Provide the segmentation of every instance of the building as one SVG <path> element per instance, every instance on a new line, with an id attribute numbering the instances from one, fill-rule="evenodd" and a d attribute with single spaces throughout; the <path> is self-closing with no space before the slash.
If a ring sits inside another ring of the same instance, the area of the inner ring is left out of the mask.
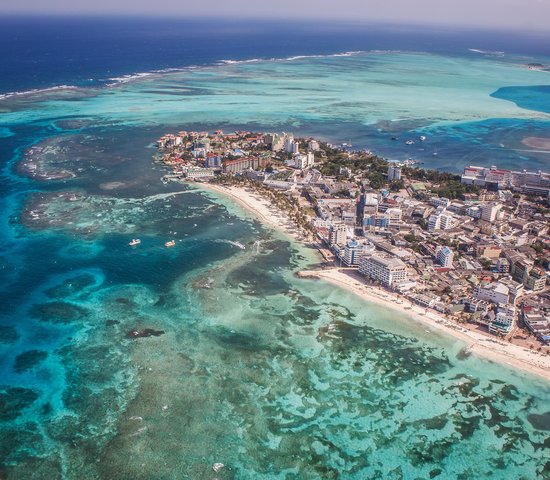
<path id="1" fill-rule="evenodd" d="M 499 257 L 497 261 L 496 267 L 498 272 L 501 273 L 509 273 L 510 269 L 510 265 L 508 261 L 505 257 Z"/>
<path id="2" fill-rule="evenodd" d="M 502 204 L 486 204 L 481 206 L 481 219 L 486 221 L 492 223 L 496 220 L 498 214 L 502 208 Z"/>
<path id="3" fill-rule="evenodd" d="M 293 160 L 290 161 L 291 165 L 289 165 L 294 167 L 299 169 L 303 169 L 307 167 L 312 167 L 314 164 L 314 152 L 309 152 L 306 154 L 298 154 L 294 155 Z"/>
<path id="4" fill-rule="evenodd" d="M 243 157 L 239 159 L 235 160 L 226 161 L 223 166 L 226 173 L 239 173 L 245 170 L 250 169 L 255 169 L 262 168 L 266 166 L 269 160 L 265 158 L 261 157 L 249 156 L 251 157 Z"/>
<path id="5" fill-rule="evenodd" d="M 284 148 L 285 152 L 294 154 L 298 153 L 299 148 L 299 144 L 294 140 L 293 136 L 289 135 L 287 135 L 284 140 Z"/>
<path id="6" fill-rule="evenodd" d="M 529 273 L 525 280 L 525 288 L 534 292 L 542 291 L 546 285 L 546 273 L 541 269 L 533 268 Z"/>
<path id="7" fill-rule="evenodd" d="M 451 202 L 448 198 L 442 197 L 433 197 L 431 198 L 430 199 L 430 204 L 436 208 L 442 206 L 440 207 L 448 208 L 451 203 Z"/>
<path id="8" fill-rule="evenodd" d="M 363 203 L 363 216 L 366 217 L 378 214 L 379 198 L 377 193 L 369 192 L 364 194 Z"/>
<path id="9" fill-rule="evenodd" d="M 474 293 L 476 299 L 481 300 L 488 301 L 492 303 L 499 304 L 507 305 L 510 301 L 510 288 L 502 282 L 493 282 L 486 284 L 480 284 L 476 286 Z"/>
<path id="10" fill-rule="evenodd" d="M 284 135 L 274 134 L 266 134 L 264 137 L 264 142 L 269 146 L 272 151 L 277 152 L 283 150 L 284 147 L 285 137 Z"/>
<path id="11" fill-rule="evenodd" d="M 464 170 L 461 180 L 463 184 L 480 186 L 485 187 L 490 190 L 496 190 L 509 189 L 528 194 L 532 194 L 546 196 L 550 196 L 550 173 L 546 173 L 541 171 L 533 172 L 528 172 L 527 170 L 517 171 L 503 170 L 499 169 L 495 166 L 491 166 L 490 168 L 473 166 L 467 166 Z"/>
<path id="12" fill-rule="evenodd" d="M 398 259 L 394 258 L 388 258 L 377 255 L 370 256 L 365 256 L 360 263 L 359 268 L 359 273 L 370 279 L 377 281 L 388 287 L 394 287 L 407 280 L 407 273 L 405 263 Z"/>
<path id="13" fill-rule="evenodd" d="M 506 334 L 510 332 L 513 326 L 515 317 L 515 310 L 516 312 L 515 306 L 499 305 L 496 314 L 495 319 L 490 322 L 488 326 L 490 333 L 497 334 Z"/>
<path id="14" fill-rule="evenodd" d="M 308 150 L 314 152 L 319 150 L 319 143 L 315 140 L 310 140 L 308 143 Z"/>
<path id="15" fill-rule="evenodd" d="M 210 178 L 214 176 L 214 170 L 209 168 L 193 168 L 186 171 L 185 172 L 185 177 L 189 179 L 208 178 Z"/>
<path id="16" fill-rule="evenodd" d="M 343 263 L 347 266 L 358 266 L 363 258 L 367 255 L 373 253 L 375 249 L 374 245 L 367 243 L 360 243 L 355 240 L 351 240 L 346 243 L 344 248 L 339 250 L 338 256 Z"/>
<path id="17" fill-rule="evenodd" d="M 480 206 L 474 205 L 476 206 L 471 206 L 467 208 L 466 212 L 466 216 L 467 215 L 473 218 L 477 219 L 481 218 L 482 211 Z"/>
<path id="18" fill-rule="evenodd" d="M 401 171 L 401 166 L 397 165 L 390 164 L 388 168 L 387 174 L 387 178 L 390 182 L 392 181 L 399 180 L 401 179 L 402 169 Z"/>
<path id="19" fill-rule="evenodd" d="M 452 228 L 454 216 L 451 213 L 446 211 L 444 207 L 441 206 L 437 208 L 436 212 L 429 217 L 428 224 L 428 231 L 441 230 L 446 230 Z"/>
<path id="20" fill-rule="evenodd" d="M 366 229 L 371 230 L 374 228 L 389 228 L 397 225 L 401 222 L 402 216 L 402 210 L 399 208 L 389 208 L 383 213 L 379 213 L 365 217 L 364 216 L 363 225 Z"/>
<path id="21" fill-rule="evenodd" d="M 213 153 L 208 153 L 205 160 L 205 167 L 210 168 L 222 167 L 222 159 L 220 155 L 212 154 Z"/>
<path id="22" fill-rule="evenodd" d="M 442 266 L 450 269 L 453 265 L 454 254 L 452 250 L 447 246 L 445 246 L 436 248 L 436 259 L 438 263 Z"/>
<path id="23" fill-rule="evenodd" d="M 550 341 L 550 316 L 541 311 L 535 310 L 533 312 L 533 308 L 525 307 L 524 306 L 522 314 L 523 321 L 529 330 L 542 341 L 546 342 Z"/>
<path id="24" fill-rule="evenodd" d="M 338 245 L 342 246 L 346 244 L 347 240 L 347 227 L 343 224 L 338 224 L 336 225 L 332 224 L 329 229 L 329 245 Z"/>

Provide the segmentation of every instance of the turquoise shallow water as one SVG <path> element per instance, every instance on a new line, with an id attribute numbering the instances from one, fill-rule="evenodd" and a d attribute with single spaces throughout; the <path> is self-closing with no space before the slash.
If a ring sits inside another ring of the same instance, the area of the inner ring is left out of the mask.
<path id="1" fill-rule="evenodd" d="M 201 478 L 391 479 L 548 478 L 550 387 L 544 382 L 475 357 L 461 359 L 462 344 L 324 283 L 296 278 L 293 272 L 316 261 L 313 253 L 264 228 L 248 214 L 224 198 L 187 187 L 161 184 L 162 169 L 151 162 L 152 142 L 164 132 L 178 129 L 251 126 L 266 129 L 291 128 L 339 141 L 378 142 L 379 148 L 408 156 L 405 146 L 389 137 L 431 132 L 427 147 L 454 153 L 444 161 L 457 163 L 496 151 L 517 163 L 523 131 L 547 136 L 548 115 L 489 96 L 500 87 L 541 84 L 544 72 L 531 72 L 506 59 L 448 58 L 424 54 L 392 53 L 238 64 L 186 71 L 113 88 L 3 101 L 1 154 L 4 159 L 0 237 L 4 258 L 0 272 L 0 476 L 12 479 L 162 479 Z M 159 335 L 133 339 L 130 331 L 151 328 Z M 532 165 L 548 162 L 543 152 L 524 160 Z M 217 475 L 210 468 L 215 461 L 228 465 Z M 143 241 L 137 249 L 126 245 L 135 236 Z M 173 237 L 177 246 L 167 250 L 162 244 Z M 247 247 L 243 251 L 227 241 L 239 241 Z M 32 178 L 30 166 L 34 164 L 41 174 Z"/>
<path id="2" fill-rule="evenodd" d="M 548 136 L 547 96 L 542 94 L 549 72 L 528 70 L 524 65 L 526 58 L 484 56 L 474 53 L 463 56 L 446 56 L 424 53 L 366 52 L 342 56 L 298 57 L 293 59 L 222 64 L 214 67 L 192 68 L 171 74 L 153 75 L 137 81 L 104 89 L 85 89 L 45 94 L 39 103 L 16 97 L 2 103 L 5 110 L 1 123 L 8 126 L 55 123 L 54 128 L 100 123 L 115 126 L 131 125 L 142 126 L 160 125 L 210 127 L 242 127 L 277 130 L 284 129 L 325 138 L 335 143 L 352 142 L 356 147 L 372 149 L 376 152 L 397 160 L 412 158 L 429 167 L 457 170 L 472 162 L 485 165 L 495 163 L 503 167 L 513 167 L 518 161 L 528 168 L 546 168 L 550 161 L 550 153 L 526 150 L 520 141 L 526 136 Z M 406 139 L 415 139 L 422 134 L 428 137 L 428 142 L 405 145 Z M 530 95 L 529 105 L 523 104 L 526 91 L 535 86 L 539 89 Z"/>

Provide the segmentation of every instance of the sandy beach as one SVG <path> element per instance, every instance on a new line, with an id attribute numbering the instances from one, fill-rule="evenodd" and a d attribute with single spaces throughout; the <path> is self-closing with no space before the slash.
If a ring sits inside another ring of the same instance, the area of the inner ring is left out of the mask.
<path id="1" fill-rule="evenodd" d="M 303 235 L 295 224 L 287 215 L 271 205 L 270 201 L 259 194 L 248 188 L 233 186 L 225 186 L 208 183 L 200 183 L 200 188 L 203 188 L 220 193 L 231 198 L 237 203 L 250 212 L 256 215 L 261 222 L 290 236 L 296 240 L 301 240 Z"/>
<path id="2" fill-rule="evenodd" d="M 298 272 L 300 277 L 321 279 L 345 289 L 359 296 L 367 302 L 374 303 L 399 312 L 417 321 L 453 336 L 468 344 L 468 352 L 550 380 L 550 356 L 531 350 L 467 328 L 447 319 L 433 311 L 427 310 L 386 290 L 365 284 L 355 271 L 334 267 Z M 244 208 L 256 215 L 264 224 L 283 232 L 297 240 L 301 240 L 301 234 L 291 220 L 283 213 L 278 211 L 263 197 L 249 189 L 233 186 L 223 186 L 211 184 L 200 184 L 207 189 L 215 191 L 229 197 Z"/>
<path id="3" fill-rule="evenodd" d="M 383 289 L 364 284 L 357 273 L 335 267 L 326 269 L 300 272 L 298 276 L 323 279 L 354 293 L 368 302 L 374 303 L 395 310 L 429 326 L 445 332 L 467 343 L 471 353 L 479 355 L 496 362 L 506 364 L 510 366 L 542 377 L 550 381 L 550 356 L 503 341 L 493 336 L 486 335 L 466 328 L 435 313 L 412 303 L 408 300 Z"/>

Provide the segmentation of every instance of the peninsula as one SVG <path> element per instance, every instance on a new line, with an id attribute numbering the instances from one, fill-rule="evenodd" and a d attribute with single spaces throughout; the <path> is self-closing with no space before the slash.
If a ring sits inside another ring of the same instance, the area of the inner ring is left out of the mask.
<path id="1" fill-rule="evenodd" d="M 184 131 L 163 136 L 157 143 L 158 151 L 155 160 L 172 168 L 162 181 L 199 182 L 205 187 L 231 197 L 244 207 L 256 213 L 260 220 L 319 250 L 325 260 L 314 271 L 298 272 L 299 276 L 324 279 L 349 290 L 371 302 L 380 303 L 454 335 L 469 344 L 463 354 L 476 353 L 550 379 L 550 290 L 548 286 L 550 241 L 550 173 L 515 171 L 473 166 L 467 167 L 462 175 L 418 168 L 413 161 L 391 162 L 368 151 L 354 151 L 348 143 L 337 146 L 312 138 L 296 138 L 293 134 L 239 131 L 226 134 L 219 130 L 213 133 Z M 410 141 L 430 141 L 425 136 Z"/>

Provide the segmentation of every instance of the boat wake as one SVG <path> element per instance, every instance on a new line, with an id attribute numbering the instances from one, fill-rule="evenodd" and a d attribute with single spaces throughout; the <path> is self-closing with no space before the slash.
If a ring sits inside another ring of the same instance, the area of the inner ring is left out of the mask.
<path id="1" fill-rule="evenodd" d="M 501 51 L 495 51 L 483 50 L 479 49 L 469 48 L 468 50 L 471 52 L 476 53 L 483 54 L 481 55 L 497 56 L 501 57 L 505 55 L 505 52 Z"/>
<path id="2" fill-rule="evenodd" d="M 242 244 L 242 243 L 226 239 L 218 239 L 217 238 L 216 243 L 224 243 L 232 245 L 237 247 L 241 249 L 241 250 L 245 250 L 246 247 Z"/>

